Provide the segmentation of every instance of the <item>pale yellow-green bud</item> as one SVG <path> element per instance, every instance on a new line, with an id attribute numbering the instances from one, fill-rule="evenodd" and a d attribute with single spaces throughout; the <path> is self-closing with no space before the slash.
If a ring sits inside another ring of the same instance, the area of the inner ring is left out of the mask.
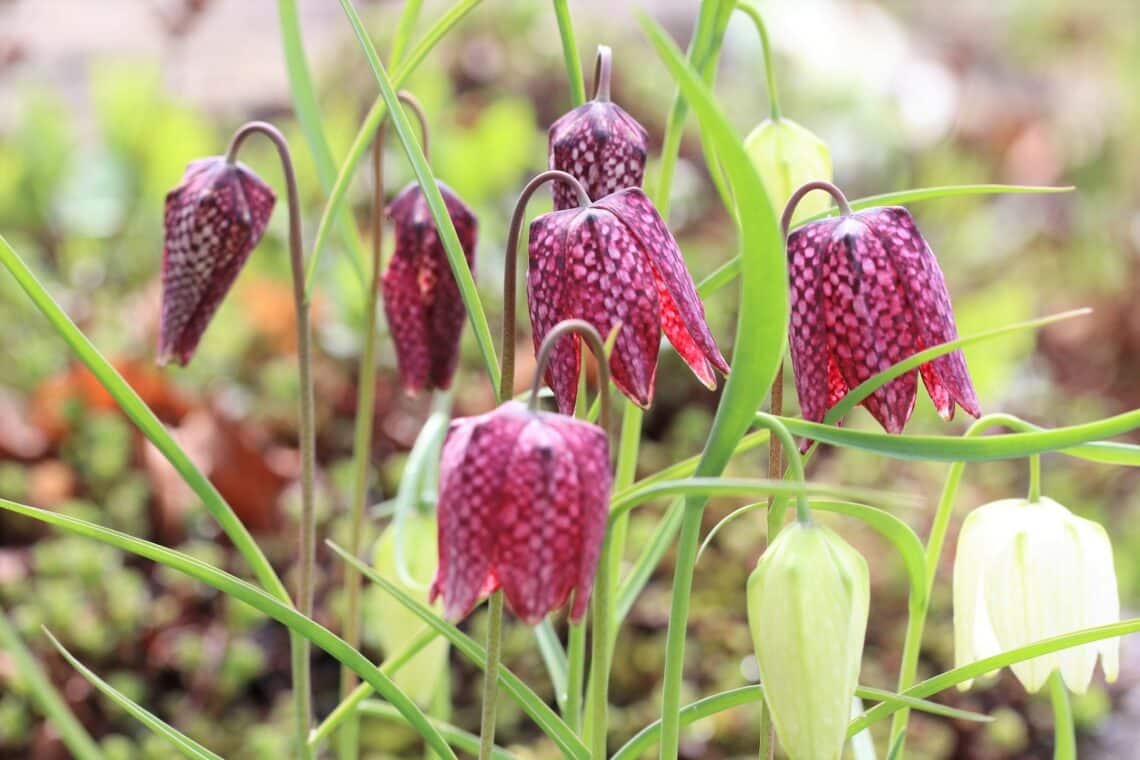
<path id="1" fill-rule="evenodd" d="M 792 760 L 839 760 L 843 750 L 855 690 L 857 686 L 869 607 L 869 577 L 865 559 L 831 530 L 819 525 L 795 523 L 784 529 L 763 554 L 748 581 L 748 615 L 765 696 L 783 748 Z"/>
<path id="2" fill-rule="evenodd" d="M 437 530 L 435 516 L 413 510 L 403 517 L 401 526 L 395 521 L 386 528 L 377 542 L 373 565 L 376 572 L 419 601 L 428 604 L 428 590 L 437 566 Z M 386 657 L 398 654 L 421 634 L 426 624 L 391 595 L 376 587 L 369 588 L 368 608 L 365 623 L 378 639 Z M 397 671 L 393 678 L 397 685 L 422 706 L 428 705 L 442 680 L 448 657 L 447 639 L 440 637 L 430 643 Z"/>
<path id="3" fill-rule="evenodd" d="M 1106 533 L 1099 524 L 1076 516 L 1058 502 L 1044 497 L 1036 502 L 1016 498 L 996 501 L 977 508 L 966 518 L 959 535 L 953 578 L 955 658 L 959 666 L 1058 635 L 1119 621 L 1120 611 L 1112 548 Z M 1120 640 L 1113 637 L 1012 664 L 1013 673 L 1031 693 L 1041 689 L 1053 672 L 1059 670 L 1068 689 L 1081 694 L 1087 689 L 1099 654 L 1107 680 L 1116 680 Z M 959 686 L 968 689 L 970 681 Z"/>
<path id="4" fill-rule="evenodd" d="M 762 122 L 745 138 L 744 146 L 765 187 L 777 217 L 783 213 L 784 207 L 794 192 L 805 183 L 815 180 L 832 181 L 833 176 L 831 156 L 828 147 L 819 137 L 792 120 L 782 117 L 776 120 L 768 119 Z M 792 220 L 793 225 L 799 221 L 828 209 L 831 201 L 825 193 L 810 193 L 799 203 Z"/>

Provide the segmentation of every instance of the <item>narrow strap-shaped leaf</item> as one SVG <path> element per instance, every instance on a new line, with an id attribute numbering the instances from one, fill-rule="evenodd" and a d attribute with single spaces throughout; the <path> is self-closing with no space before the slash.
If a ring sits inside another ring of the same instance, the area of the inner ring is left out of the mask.
<path id="1" fill-rule="evenodd" d="M 927 435 L 894 435 L 869 431 L 857 431 L 785 417 L 779 418 L 792 433 L 825 443 L 872 452 L 898 459 L 928 461 L 969 462 L 1019 458 L 1050 451 L 1065 450 L 1120 435 L 1140 427 L 1140 409 L 1089 423 L 1032 432 L 1013 433 L 975 438 Z M 1114 449 L 1082 448 L 1083 455 L 1100 450 L 1113 451 L 1120 449 Z M 1118 461 L 1114 463 L 1140 465 L 1140 457 L 1135 461 Z"/>
<path id="2" fill-rule="evenodd" d="M 25 685 L 30 702 L 51 724 L 70 753 L 78 760 L 101 760 L 102 754 L 98 746 L 74 714 L 56 689 L 36 658 L 23 641 L 3 610 L 0 608 L 0 649 Z"/>
<path id="3" fill-rule="evenodd" d="M 534 634 L 544 663 L 551 680 L 557 702 L 561 711 L 565 716 L 568 682 L 568 660 L 566 652 L 552 624 L 548 618 L 534 628 Z"/>
<path id="4" fill-rule="evenodd" d="M 691 476 L 695 472 L 701 456 L 697 455 L 675 463 L 641 479 L 628 487 L 614 494 L 614 498 L 622 498 L 634 490 L 667 480 L 675 480 Z M 742 438 L 732 452 L 733 457 L 754 449 L 768 442 L 770 435 L 768 429 L 750 433 Z"/>
<path id="5" fill-rule="evenodd" d="M 959 196 L 1003 194 L 1042 194 L 1068 192 L 1073 190 L 1073 186 L 1029 186 L 990 184 L 971 184 L 911 189 L 869 196 L 852 200 L 849 204 L 854 211 L 877 206 L 894 205 L 919 201 Z M 706 297 L 729 283 L 740 273 L 741 260 L 738 254 L 710 274 L 697 286 L 700 297 Z M 804 219 L 801 224 L 836 215 L 839 209 L 832 209 Z"/>
<path id="6" fill-rule="evenodd" d="M 413 128 L 399 103 L 395 89 L 361 20 L 350 0 L 340 0 L 343 9 L 365 54 L 387 108 L 390 121 L 405 152 L 428 205 L 439 236 L 455 278 L 492 386 L 499 387 L 499 366 L 488 322 L 463 250 L 434 176 L 419 145 Z"/>
<path id="7" fill-rule="evenodd" d="M 435 718 L 430 718 L 432 723 L 453 747 L 474 756 L 478 754 L 480 747 L 480 741 L 479 737 L 452 724 Z M 360 714 L 405 722 L 403 716 L 389 704 L 375 699 L 362 701 L 358 709 Z M 516 756 L 500 747 L 493 747 L 491 757 L 495 760 L 516 760 Z"/>
<path id="8" fill-rule="evenodd" d="M 511 695 L 522 709 L 567 756 L 580 760 L 589 759 L 589 750 L 557 714 L 520 679 L 505 666 L 499 665 L 499 684 Z M 485 665 L 486 655 L 484 648 L 453 625 L 444 620 L 425 605 L 414 599 L 332 541 L 326 541 L 327 545 L 346 562 L 357 568 L 361 573 L 443 635 L 460 653 L 481 669 Z"/>
<path id="9" fill-rule="evenodd" d="M 170 463 L 203 504 L 243 557 L 259 582 L 277 598 L 287 602 L 290 598 L 284 586 L 258 545 L 244 525 L 214 486 L 196 466 L 153 412 L 59 306 L 11 246 L 0 235 L 0 260 L 40 311 L 127 416 Z"/>
<path id="10" fill-rule="evenodd" d="M 1101 640 L 1140 632 L 1140 618 L 1133 618 L 1125 621 L 1081 630 L 1053 637 L 976 661 L 943 673 L 914 685 L 898 696 L 922 699 L 969 680 L 976 679 L 986 674 L 1035 657 Z M 848 737 L 904 708 L 913 706 L 900 702 L 885 702 L 872 708 L 848 726 Z"/>
<path id="11" fill-rule="evenodd" d="M 65 648 L 45 626 L 44 632 L 61 655 L 89 682 L 118 706 L 153 732 L 166 740 L 186 757 L 202 760 L 222 760 L 220 756 L 212 752 L 153 714 L 117 690 L 88 668 Z"/>
<path id="12" fill-rule="evenodd" d="M 454 753 L 415 703 L 388 677 L 359 652 L 329 630 L 258 588 L 243 580 L 188 555 L 133 536 L 66 515 L 40 509 L 0 498 L 0 508 L 93 539 L 158 563 L 198 580 L 260 611 L 311 642 L 351 669 L 388 701 L 392 703 L 432 748 L 444 758 L 455 758 Z"/>

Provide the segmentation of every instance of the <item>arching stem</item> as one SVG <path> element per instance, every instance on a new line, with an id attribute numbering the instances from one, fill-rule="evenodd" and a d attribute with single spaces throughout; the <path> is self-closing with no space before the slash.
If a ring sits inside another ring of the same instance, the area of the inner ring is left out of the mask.
<path id="1" fill-rule="evenodd" d="M 556 324 L 544 337 L 538 353 L 535 372 L 527 407 L 533 411 L 537 408 L 538 396 L 544 374 L 555 348 L 560 340 L 571 333 L 579 334 L 597 359 L 599 376 L 599 425 L 609 436 L 612 432 L 609 397 L 610 373 L 603 342 L 596 328 L 590 323 L 580 319 L 567 319 Z"/>
<path id="2" fill-rule="evenodd" d="M 513 211 L 509 227 L 504 265 L 502 346 L 501 351 L 499 401 L 504 402 L 513 396 L 514 379 L 516 331 L 516 295 L 518 266 L 516 259 L 527 204 L 532 195 L 545 183 L 557 180 L 565 181 L 574 188 L 581 206 L 590 205 L 589 196 L 579 181 L 568 173 L 556 170 L 549 170 L 536 175 L 522 190 Z"/>
<path id="3" fill-rule="evenodd" d="M 312 618 L 314 595 L 315 558 L 315 520 L 314 497 L 315 462 L 315 430 L 310 317 L 304 282 L 305 270 L 302 245 L 300 205 L 294 168 L 287 142 L 281 132 L 267 122 L 255 121 L 244 125 L 233 135 L 225 160 L 233 164 L 244 141 L 253 134 L 262 134 L 272 142 L 280 159 L 287 192 L 289 221 L 289 247 L 296 321 L 299 380 L 299 433 L 301 457 L 301 486 L 302 508 L 299 531 L 298 561 L 300 568 L 296 605 L 302 614 Z M 311 721 L 311 687 L 309 642 L 294 636 L 292 640 L 292 662 L 294 697 L 299 746 L 303 756 L 308 754 L 308 734 Z"/>
<path id="4" fill-rule="evenodd" d="M 396 97 L 413 113 L 420 127 L 421 137 L 421 148 L 426 160 L 430 162 L 430 139 L 428 123 L 425 111 L 422 105 L 416 97 L 406 90 L 399 90 Z M 383 120 L 377 132 L 378 136 L 384 124 Z"/>
<path id="5" fill-rule="evenodd" d="M 786 239 L 795 210 L 802 198 L 814 190 L 823 190 L 833 197 L 838 207 L 840 216 L 847 216 L 853 213 L 850 204 L 840 189 L 834 184 L 821 180 L 815 180 L 802 185 L 793 193 L 785 207 L 781 220 L 781 228 L 784 238 Z"/>
<path id="6" fill-rule="evenodd" d="M 774 121 L 781 119 L 781 112 L 778 101 L 778 96 L 770 42 L 765 23 L 758 9 L 749 2 L 737 2 L 737 8 L 751 19 L 760 38 L 764 63 L 770 111 L 770 118 Z"/>

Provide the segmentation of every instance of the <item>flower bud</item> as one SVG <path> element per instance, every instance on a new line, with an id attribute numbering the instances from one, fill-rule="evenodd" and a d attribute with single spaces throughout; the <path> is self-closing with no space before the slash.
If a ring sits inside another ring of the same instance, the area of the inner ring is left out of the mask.
<path id="1" fill-rule="evenodd" d="M 428 589 L 437 566 L 436 517 L 413 510 L 386 528 L 377 542 L 373 563 L 375 571 L 421 603 L 428 604 Z M 419 617 L 389 594 L 378 588 L 371 588 L 367 619 L 386 657 L 399 653 L 420 635 L 423 625 Z M 447 639 L 439 636 L 413 657 L 392 676 L 396 684 L 420 705 L 427 706 L 442 679 L 448 658 Z"/>
<path id="2" fill-rule="evenodd" d="M 953 580 L 956 665 L 960 666 L 1051 637 L 1119 621 L 1120 609 L 1111 545 L 1103 526 L 1072 514 L 1067 508 L 1047 497 L 1034 502 L 1023 499 L 1004 499 L 979 507 L 966 518 L 959 535 Z M 1099 654 L 1107 680 L 1114 681 L 1118 672 L 1119 640 L 1114 637 L 1012 664 L 1013 673 L 1031 693 L 1040 689 L 1057 669 L 1070 690 L 1081 694 L 1087 689 Z M 959 686 L 969 689 L 970 681 Z"/>
<path id="3" fill-rule="evenodd" d="M 865 559 L 830 529 L 817 525 L 796 523 L 785 528 L 762 555 L 747 584 L 748 615 L 765 696 L 782 745 L 792 760 L 839 760 L 844 747 L 851 706 L 858 680 L 869 606 L 869 577 Z"/>
<path id="4" fill-rule="evenodd" d="M 745 138 L 744 147 L 761 178 L 777 217 L 794 192 L 805 183 L 815 180 L 831 181 L 833 176 L 831 156 L 828 147 L 819 137 L 792 120 L 783 117 L 763 121 Z M 828 209 L 830 202 L 824 194 L 812 194 L 804 198 L 798 205 L 792 220 L 793 224 Z"/>

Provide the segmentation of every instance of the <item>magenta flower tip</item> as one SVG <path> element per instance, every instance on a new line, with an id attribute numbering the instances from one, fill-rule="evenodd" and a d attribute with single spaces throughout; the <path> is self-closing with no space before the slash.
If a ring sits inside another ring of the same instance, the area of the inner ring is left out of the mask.
<path id="1" fill-rule="evenodd" d="M 162 278 L 162 308 L 157 363 L 161 366 L 173 361 L 183 366 L 189 362 L 205 330 L 253 249 L 261 239 L 275 203 L 274 191 L 243 164 L 228 162 L 222 155 L 193 161 L 188 167 L 180 184 L 167 195 L 165 203 Z"/>

